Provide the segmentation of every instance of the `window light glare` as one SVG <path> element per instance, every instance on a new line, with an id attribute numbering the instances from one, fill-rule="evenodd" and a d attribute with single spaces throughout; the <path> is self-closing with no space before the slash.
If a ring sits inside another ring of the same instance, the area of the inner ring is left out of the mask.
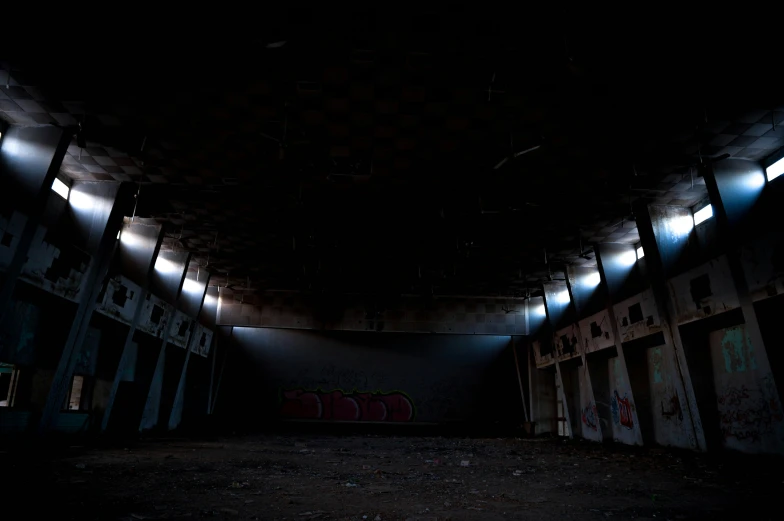
<path id="1" fill-rule="evenodd" d="M 619 264 L 626 267 L 630 267 L 634 265 L 637 261 L 637 257 L 634 250 L 630 250 L 622 253 L 618 255 L 617 260 Z"/>
<path id="2" fill-rule="evenodd" d="M 712 205 L 709 204 L 703 208 L 698 211 L 694 213 L 694 221 L 695 225 L 698 225 L 705 221 L 713 216 Z"/>
<path id="3" fill-rule="evenodd" d="M 585 284 L 590 287 L 594 287 L 598 286 L 601 282 L 601 277 L 598 271 L 590 274 L 585 277 Z"/>
<path id="4" fill-rule="evenodd" d="M 645 254 L 642 246 L 641 246 L 636 249 L 637 258 L 638 260 L 643 258 Z"/>
<path id="5" fill-rule="evenodd" d="M 164 274 L 168 274 L 175 273 L 180 271 L 180 266 L 169 260 L 165 258 L 159 256 L 156 260 L 154 265 L 154 269 L 160 273 Z"/>
<path id="6" fill-rule="evenodd" d="M 194 294 L 199 293 L 203 291 L 204 287 L 195 280 L 186 278 L 183 283 L 182 291 L 187 293 Z"/>
<path id="7" fill-rule="evenodd" d="M 52 186 L 52 190 L 62 197 L 63 199 L 68 200 L 70 190 L 68 186 L 58 178 L 55 178 Z"/>
<path id="8" fill-rule="evenodd" d="M 778 177 L 784 174 L 784 157 L 775 162 L 771 165 L 766 168 L 767 179 L 769 182 Z"/>
<path id="9" fill-rule="evenodd" d="M 568 290 L 567 290 L 559 292 L 556 296 L 556 301 L 560 304 L 564 305 L 569 303 L 570 302 L 570 298 Z"/>

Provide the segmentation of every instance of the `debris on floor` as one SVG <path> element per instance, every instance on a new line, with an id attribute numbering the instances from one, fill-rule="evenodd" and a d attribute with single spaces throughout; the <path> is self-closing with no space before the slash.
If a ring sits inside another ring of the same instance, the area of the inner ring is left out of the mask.
<path id="1" fill-rule="evenodd" d="M 137 442 L 131 451 L 124 448 L 69 448 L 57 457 L 6 452 L 0 455 L 6 483 L 2 483 L 5 497 L 24 497 L 26 484 L 33 483 L 44 501 L 25 506 L 25 518 L 50 518 L 59 520 L 161 520 L 165 519 L 332 520 L 391 521 L 397 520 L 562 519 L 679 519 L 767 518 L 764 509 L 784 493 L 775 458 L 723 457 L 655 448 L 633 448 L 575 441 L 547 440 L 369 436 L 266 436 L 224 438 L 217 441 L 160 440 Z M 299 452 L 306 445 L 308 453 Z"/>

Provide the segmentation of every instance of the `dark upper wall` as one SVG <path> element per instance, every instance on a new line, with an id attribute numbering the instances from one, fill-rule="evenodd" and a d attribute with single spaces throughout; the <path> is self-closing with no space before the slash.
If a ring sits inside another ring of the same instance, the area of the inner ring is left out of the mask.
<path id="1" fill-rule="evenodd" d="M 25 214 L 29 212 L 46 178 L 63 135 L 62 128 L 45 126 L 37 127 L 12 127 L 7 129 L 0 146 L 0 173 L 2 177 L 3 189 L 0 193 L 0 210 L 16 210 Z"/>
<path id="2" fill-rule="evenodd" d="M 346 394 L 356 391 L 402 392 L 412 401 L 416 411 L 414 420 L 418 422 L 469 421 L 492 421 L 519 422 L 522 416 L 519 393 L 508 336 L 385 334 L 357 332 L 323 333 L 278 329 L 234 328 L 230 366 L 225 375 L 218 411 L 254 422 L 280 418 L 282 390 L 325 391 L 341 390 Z M 293 396 L 287 412 L 311 418 L 319 415 L 316 408 L 309 408 L 316 399 L 310 395 L 299 398 Z M 323 400 L 322 418 L 328 416 L 327 399 Z M 378 419 L 370 413 L 365 419 Z"/>

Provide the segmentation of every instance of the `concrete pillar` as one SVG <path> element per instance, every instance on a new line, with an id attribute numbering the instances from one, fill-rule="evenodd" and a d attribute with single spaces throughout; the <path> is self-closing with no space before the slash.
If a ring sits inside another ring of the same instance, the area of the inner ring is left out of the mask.
<path id="1" fill-rule="evenodd" d="M 190 252 L 161 251 L 156 259 L 151 282 L 151 287 L 156 295 L 162 297 L 172 305 L 168 319 L 165 326 L 158 358 L 146 401 L 139 427 L 140 431 L 151 429 L 158 425 L 160 413 L 167 345 L 174 322 L 173 318 L 181 295 L 190 258 Z"/>
<path id="2" fill-rule="evenodd" d="M 191 325 L 191 329 L 188 342 L 186 346 L 186 357 L 181 372 L 174 401 L 167 425 L 169 430 L 175 429 L 179 424 L 182 418 L 183 405 L 188 364 L 195 344 L 200 339 L 203 328 L 194 321 Z M 191 271 L 186 276 L 187 287 L 184 285 L 182 300 L 183 306 L 186 310 L 186 314 L 190 315 L 195 319 L 199 317 L 207 292 L 207 286 L 209 279 L 209 273 L 205 272 L 203 276 L 198 269 L 195 273 Z M 198 298 L 198 306 L 194 309 L 191 303 Z"/>
<path id="3" fill-rule="evenodd" d="M 210 328 L 214 331 L 213 338 L 213 344 L 209 355 L 211 359 L 210 365 L 209 384 L 206 407 L 205 408 L 206 414 L 212 414 L 213 392 L 215 377 L 216 360 L 218 352 L 219 343 L 218 336 L 218 330 L 216 326 L 217 315 L 219 300 L 219 288 L 216 286 L 208 286 L 206 290 L 205 296 L 199 316 L 199 322 L 206 327 Z"/>
<path id="4" fill-rule="evenodd" d="M 122 350 L 121 356 L 106 406 L 101 426 L 101 431 L 105 432 L 109 423 L 120 382 L 132 357 L 131 345 L 149 289 L 150 281 L 155 263 L 163 238 L 162 227 L 153 221 L 144 219 L 127 220 L 122 229 L 118 253 L 119 264 L 122 274 L 142 288 L 142 294 L 138 300 Z"/>
<path id="5" fill-rule="evenodd" d="M 604 439 L 595 398 L 595 393 L 585 351 L 585 345 L 579 325 L 575 324 L 575 332 L 582 365 L 578 369 L 580 373 L 580 419 L 583 437 L 596 441 L 600 441 Z M 565 270 L 566 282 L 571 304 L 575 310 L 576 319 L 579 320 L 583 315 L 582 307 L 585 300 L 579 297 L 588 294 L 593 278 L 601 278 L 597 269 L 569 267 Z"/>
<path id="6" fill-rule="evenodd" d="M 54 427 L 63 403 L 69 391 L 75 367 L 82 349 L 96 305 L 113 257 L 118 246 L 116 236 L 122 225 L 122 217 L 132 201 L 132 193 L 130 189 L 122 189 L 118 183 L 75 183 L 71 190 L 70 209 L 74 214 L 77 231 L 83 240 L 82 246 L 93 256 L 86 276 L 86 291 L 82 292 L 70 331 L 63 349 L 41 417 L 39 431 L 44 432 Z"/>
<path id="7" fill-rule="evenodd" d="M 772 225 L 763 221 L 769 216 L 756 207 L 766 185 L 766 177 L 763 167 L 757 162 L 739 159 L 728 159 L 711 165 L 706 170 L 704 175 L 714 213 L 725 248 L 729 266 L 743 315 L 745 328 L 755 352 L 755 357 L 758 373 L 765 384 L 760 389 L 771 410 L 782 411 L 782 401 L 769 360 L 768 350 L 775 347 L 765 345 L 742 260 L 742 246 L 750 238 Z M 784 420 L 773 421 L 778 446 L 772 449 L 784 454 Z"/>
<path id="8" fill-rule="evenodd" d="M 545 309 L 547 314 L 547 319 L 553 334 L 565 323 L 570 321 L 574 316 L 566 283 L 553 281 L 543 284 Z M 556 386 L 558 390 L 558 399 L 562 402 L 563 416 L 569 428 L 569 438 L 574 436 L 575 425 L 572 421 L 571 408 L 577 409 L 579 405 L 571 403 L 569 394 L 565 391 L 564 380 L 559 358 L 563 354 L 556 351 L 554 355 L 556 374 Z"/>
<path id="9" fill-rule="evenodd" d="M 12 126 L 6 130 L 0 143 L 0 210 L 16 211 L 25 216 L 25 222 L 6 270 L 0 290 L 0 324 L 8 311 L 16 283 L 25 263 L 48 199 L 52 195 L 51 186 L 58 172 L 72 137 L 68 131 L 62 128 L 50 126 L 30 127 L 20 127 Z"/>
<path id="10" fill-rule="evenodd" d="M 639 200 L 634 209 L 651 287 L 661 320 L 664 344 L 661 353 L 671 360 L 678 373 L 674 379 L 676 394 L 680 403 L 687 405 L 683 408 L 684 420 L 693 428 L 689 434 L 690 444 L 700 451 L 707 451 L 707 446 L 697 401 L 677 320 L 677 313 L 668 291 L 666 279 L 668 272 L 678 265 L 686 254 L 693 225 L 691 210 L 687 208 L 663 206 L 649 206 L 645 201 Z"/>
<path id="11" fill-rule="evenodd" d="M 621 339 L 613 305 L 614 295 L 622 295 L 625 285 L 635 276 L 633 269 L 637 259 L 635 249 L 632 245 L 605 243 L 596 245 L 595 249 L 597 261 L 601 278 L 607 289 L 607 306 L 617 358 L 611 360 L 608 372 L 610 386 L 608 399 L 612 413 L 613 439 L 626 444 L 643 445 L 641 432 Z"/>

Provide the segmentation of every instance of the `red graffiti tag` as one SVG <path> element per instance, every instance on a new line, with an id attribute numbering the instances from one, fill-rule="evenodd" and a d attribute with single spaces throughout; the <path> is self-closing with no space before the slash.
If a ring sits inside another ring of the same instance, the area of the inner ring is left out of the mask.
<path id="1" fill-rule="evenodd" d="M 378 392 L 352 392 L 347 394 L 340 390 L 327 391 L 295 389 L 282 391 L 281 416 L 288 418 L 342 421 L 359 421 L 404 422 L 413 420 L 415 412 L 412 402 L 408 396 L 401 392 L 382 393 Z"/>
<path id="2" fill-rule="evenodd" d="M 582 421 L 586 426 L 595 431 L 599 430 L 598 429 L 598 415 L 596 405 L 592 403 L 584 408 L 582 411 Z"/>
<path id="3" fill-rule="evenodd" d="M 623 426 L 632 429 L 634 424 L 633 422 L 632 407 L 628 397 L 621 398 L 616 390 L 614 392 L 614 396 L 617 403 L 619 418 L 619 423 Z"/>

